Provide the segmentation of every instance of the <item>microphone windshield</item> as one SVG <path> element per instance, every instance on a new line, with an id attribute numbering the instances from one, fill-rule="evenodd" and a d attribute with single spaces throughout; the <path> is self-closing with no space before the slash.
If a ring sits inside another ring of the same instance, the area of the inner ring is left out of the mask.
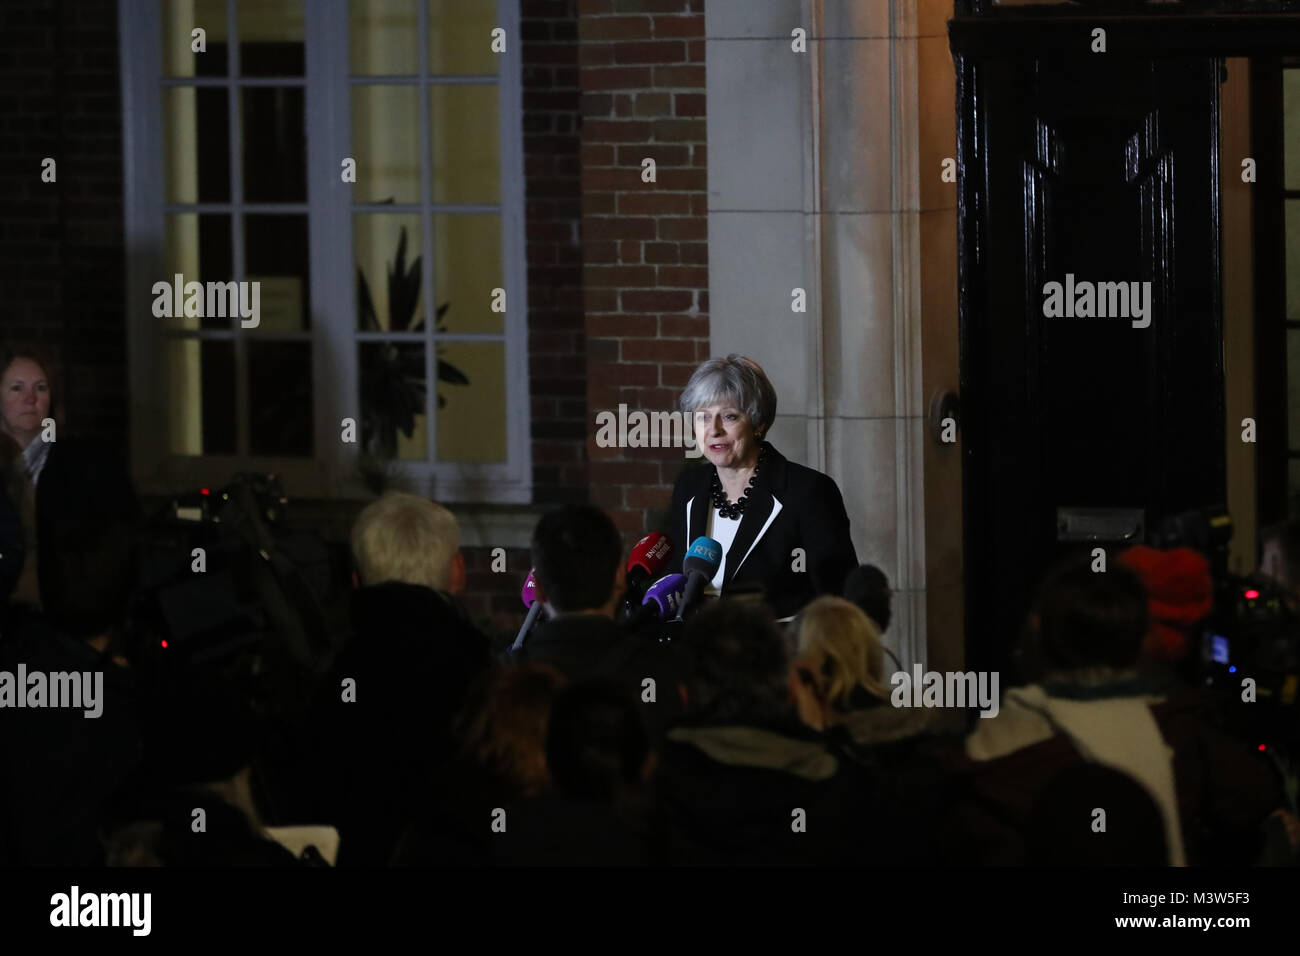
<path id="1" fill-rule="evenodd" d="M 671 558 L 674 549 L 672 541 L 667 535 L 657 531 L 645 536 L 637 542 L 631 552 L 627 567 L 629 574 L 639 567 L 652 579 L 661 574 Z"/>
<path id="2" fill-rule="evenodd" d="M 683 573 L 689 576 L 693 570 L 704 574 L 707 579 L 711 579 L 717 572 L 722 560 L 722 548 L 720 543 L 714 539 L 704 536 L 699 536 L 691 545 L 683 561 Z"/>
<path id="3" fill-rule="evenodd" d="M 675 620 L 683 620 L 686 613 L 697 601 L 710 580 L 716 575 L 722 560 L 722 546 L 718 541 L 701 535 L 691 545 L 683 561 L 683 574 L 688 581 Z"/>
<path id="4" fill-rule="evenodd" d="M 526 608 L 531 608 L 536 601 L 535 586 L 535 569 L 531 569 L 522 588 L 520 596 L 523 603 Z"/>
<path id="5" fill-rule="evenodd" d="M 655 609 L 658 619 L 665 620 L 677 614 L 686 585 L 686 576 L 674 573 L 662 577 L 648 588 L 642 604 Z"/>

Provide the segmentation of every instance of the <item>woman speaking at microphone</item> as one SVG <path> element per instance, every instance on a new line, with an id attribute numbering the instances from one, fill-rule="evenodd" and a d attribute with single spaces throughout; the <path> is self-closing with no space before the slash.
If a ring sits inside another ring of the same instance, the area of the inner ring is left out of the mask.
<path id="1" fill-rule="evenodd" d="M 698 467 L 687 469 L 675 482 L 669 532 L 684 554 L 694 540 L 703 535 L 721 543 L 723 559 L 706 592 L 722 596 L 760 592 L 779 618 L 792 615 L 819 594 L 840 594 L 845 578 L 858 563 L 841 494 L 831 477 L 787 460 L 765 438 L 778 406 L 775 391 L 759 364 L 736 354 L 707 361 L 694 372 L 681 397 L 681 412 L 694 423 L 694 436 L 705 458 Z"/>

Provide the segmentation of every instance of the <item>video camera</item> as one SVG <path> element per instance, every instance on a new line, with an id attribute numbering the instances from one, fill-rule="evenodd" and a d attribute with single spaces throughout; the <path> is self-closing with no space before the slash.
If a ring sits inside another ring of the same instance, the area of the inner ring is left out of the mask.
<path id="1" fill-rule="evenodd" d="M 141 539 L 139 595 L 133 617 L 132 660 L 159 668 L 198 667 L 217 669 L 252 694 L 266 672 L 295 673 L 304 681 L 321 670 L 342 638 L 325 607 L 330 595 L 346 586 L 347 564 L 318 535 L 288 530 L 283 523 L 288 502 L 275 475 L 245 474 L 220 489 L 205 488 L 174 499 L 146 522 Z"/>
<path id="2" fill-rule="evenodd" d="M 1214 610 L 1201 627 L 1200 642 L 1188 659 L 1186 677 L 1220 694 L 1227 729 L 1263 750 L 1277 744 L 1294 754 L 1300 741 L 1300 710 L 1297 693 L 1300 688 L 1300 620 L 1294 594 L 1262 573 L 1245 576 L 1229 573 L 1227 551 L 1234 526 L 1225 508 L 1212 506 L 1170 516 L 1148 536 L 1151 546 L 1161 548 L 1189 547 L 1207 556 L 1214 587 Z M 1241 706 L 1245 679 L 1254 680 L 1255 706 Z"/>

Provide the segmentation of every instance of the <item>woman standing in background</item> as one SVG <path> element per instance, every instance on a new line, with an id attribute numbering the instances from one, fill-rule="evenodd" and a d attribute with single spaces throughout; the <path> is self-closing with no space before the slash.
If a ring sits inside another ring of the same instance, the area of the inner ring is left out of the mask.
<path id="1" fill-rule="evenodd" d="M 51 597 L 40 589 L 40 543 L 54 540 L 55 527 L 116 517 L 135 525 L 139 518 L 138 502 L 120 454 L 104 441 L 68 435 L 61 423 L 54 377 L 56 363 L 42 348 L 0 347 L 0 488 L 19 520 L 0 523 L 0 584 L 10 574 L 18 576 L 9 600 L 49 608 Z M 15 549 L 20 552 L 21 571 L 6 568 Z M 0 520 L 6 510 L 0 505 Z M 47 430 L 47 422 L 58 423 Z"/>

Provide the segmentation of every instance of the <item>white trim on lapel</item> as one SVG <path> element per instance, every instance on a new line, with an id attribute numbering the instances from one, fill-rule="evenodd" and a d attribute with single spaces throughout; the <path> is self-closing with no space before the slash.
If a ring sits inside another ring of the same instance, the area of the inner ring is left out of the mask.
<path id="1" fill-rule="evenodd" d="M 739 563 L 729 575 L 732 579 L 737 574 L 750 554 L 762 539 L 764 535 L 783 507 L 780 501 L 773 494 L 773 508 L 767 520 L 756 536 L 753 542 Z"/>
<path id="2" fill-rule="evenodd" d="M 686 502 L 685 509 L 685 526 L 687 542 L 681 543 L 680 547 L 689 550 L 690 532 L 691 534 L 691 510 L 694 499 L 694 495 Z M 685 556 L 685 551 L 683 551 L 683 559 Z"/>

